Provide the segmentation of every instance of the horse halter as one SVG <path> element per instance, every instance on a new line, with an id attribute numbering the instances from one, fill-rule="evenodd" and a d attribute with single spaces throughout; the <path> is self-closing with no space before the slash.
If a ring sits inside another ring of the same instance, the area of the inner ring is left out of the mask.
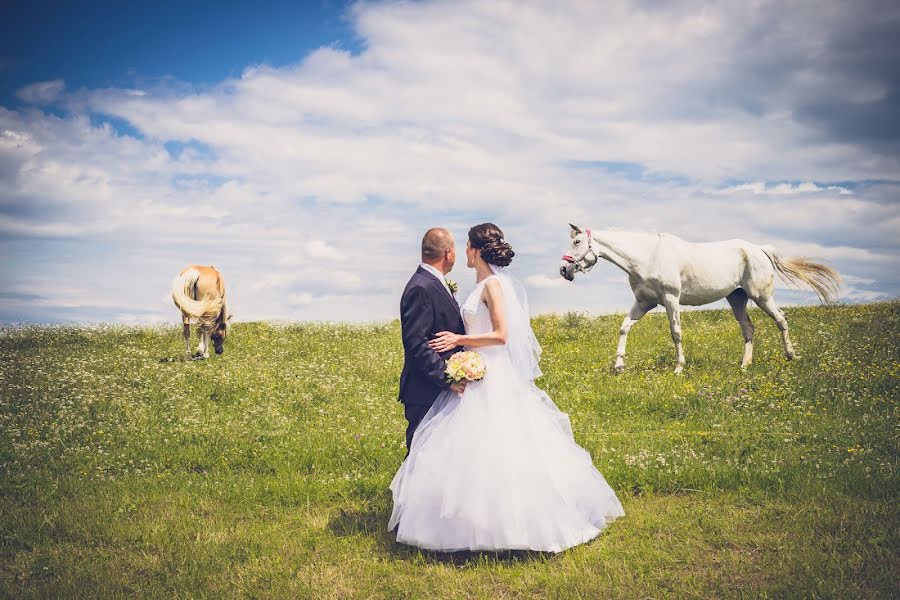
<path id="1" fill-rule="evenodd" d="M 567 254 L 562 257 L 563 260 L 572 264 L 576 272 L 580 271 L 586 273 L 596 266 L 599 261 L 599 257 L 593 249 L 592 241 L 592 234 L 590 228 L 585 229 L 588 245 L 588 249 L 579 261 L 577 261 L 571 256 Z M 593 261 L 590 265 L 585 267 L 582 263 L 585 262 L 589 254 L 593 256 Z"/>

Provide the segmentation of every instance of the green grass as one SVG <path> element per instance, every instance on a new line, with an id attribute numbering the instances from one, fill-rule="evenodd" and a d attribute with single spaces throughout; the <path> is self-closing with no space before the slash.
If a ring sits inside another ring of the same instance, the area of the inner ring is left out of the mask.
<path id="1" fill-rule="evenodd" d="M 180 362 L 180 324 L 162 328 L 90 327 L 0 328 L 0 595 L 14 597 L 79 596 L 389 598 L 458 597 L 527 598 L 672 597 L 891 597 L 897 595 L 900 560 L 898 493 L 898 386 L 900 371 L 900 302 L 786 310 L 800 361 L 783 360 L 777 328 L 757 310 L 751 311 L 757 326 L 756 363 L 744 373 L 738 369 L 743 344 L 737 325 L 726 311 L 690 312 L 683 316 L 688 369 L 682 377 L 671 374 L 674 354 L 664 314 L 651 314 L 632 329 L 626 374 L 611 373 L 620 316 L 541 316 L 533 322 L 544 349 L 542 386 L 571 417 L 576 436 L 622 499 L 627 514 L 591 543 L 555 556 L 528 553 L 434 555 L 396 544 L 385 529 L 391 503 L 387 487 L 404 454 L 402 409 L 394 400 L 402 359 L 398 322 L 370 326 L 238 324 L 231 330 L 224 355 L 200 362 Z"/>

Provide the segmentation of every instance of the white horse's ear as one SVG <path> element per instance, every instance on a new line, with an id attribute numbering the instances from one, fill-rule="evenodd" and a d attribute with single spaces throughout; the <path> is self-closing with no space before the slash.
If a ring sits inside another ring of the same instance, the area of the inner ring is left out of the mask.
<path id="1" fill-rule="evenodd" d="M 577 235 L 578 234 L 582 233 L 582 230 L 577 226 L 571 223 L 569 223 L 569 224 L 573 231 L 573 234 Z"/>

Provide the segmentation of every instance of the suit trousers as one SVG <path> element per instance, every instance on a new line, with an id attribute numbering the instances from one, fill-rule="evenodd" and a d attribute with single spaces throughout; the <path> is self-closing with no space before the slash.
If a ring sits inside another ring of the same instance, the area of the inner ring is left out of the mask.
<path id="1" fill-rule="evenodd" d="M 406 436 L 407 456 L 408 456 L 414 434 L 418 426 L 421 422 L 423 418 L 431 407 L 430 405 L 414 405 L 404 404 L 404 411 L 405 417 L 408 422 L 408 426 L 406 432 Z"/>

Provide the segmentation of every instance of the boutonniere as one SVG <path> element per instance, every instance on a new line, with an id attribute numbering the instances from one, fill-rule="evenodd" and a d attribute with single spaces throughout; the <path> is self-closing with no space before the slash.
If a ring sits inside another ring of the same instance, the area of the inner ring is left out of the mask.
<path id="1" fill-rule="evenodd" d="M 445 277 L 445 281 L 452 295 L 456 295 L 458 290 L 458 286 L 457 283 Z"/>

